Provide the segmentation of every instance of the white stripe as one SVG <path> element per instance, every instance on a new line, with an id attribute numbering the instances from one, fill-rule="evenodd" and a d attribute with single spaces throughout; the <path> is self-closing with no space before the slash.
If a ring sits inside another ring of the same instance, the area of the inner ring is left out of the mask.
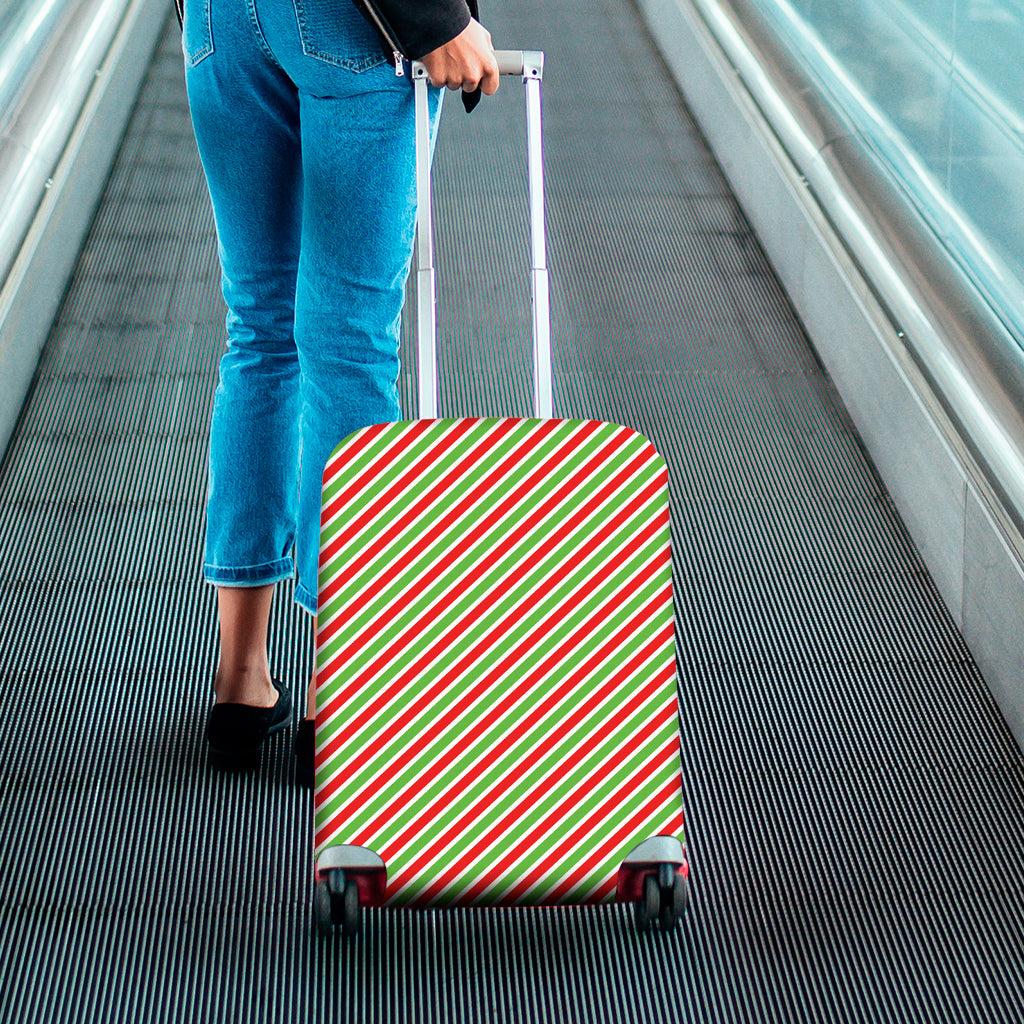
<path id="1" fill-rule="evenodd" d="M 450 448 L 439 456 L 448 465 L 442 476 L 448 479 L 454 472 L 457 479 L 463 475 L 466 466 L 480 461 L 479 450 L 507 420 L 482 418 L 457 439 L 450 442 Z M 443 443 L 443 438 L 457 431 L 468 418 L 431 421 L 429 428 L 416 443 L 427 443 L 427 449 L 399 473 L 399 479 L 409 476 L 430 480 L 426 489 L 432 489 L 442 477 L 432 467 L 438 460 L 437 446 Z M 507 452 L 501 458 L 501 464 L 514 463 L 516 452 L 533 437 L 541 426 L 540 421 L 524 419 L 517 421 L 511 430 L 506 431 L 497 443 L 499 451 Z M 563 437 L 573 436 L 586 426 L 587 421 L 581 421 L 570 431 L 548 430 L 545 440 L 559 440 Z M 375 498 L 380 487 L 379 475 L 369 480 L 357 494 Z M 389 454 L 386 448 L 381 454 L 381 460 L 390 476 Z M 338 518 L 335 514 L 321 528 L 326 532 Z M 386 513 L 389 519 L 393 516 L 393 510 Z M 404 460 L 410 457 L 404 453 L 400 458 Z M 399 498 L 397 502 L 404 505 L 404 499 Z"/>
<path id="2" fill-rule="evenodd" d="M 445 529 L 417 559 L 420 569 L 417 573 L 412 568 L 387 583 L 388 593 L 401 594 L 419 587 L 422 576 L 434 569 L 448 551 L 461 542 L 467 526 L 474 526 L 481 520 L 491 515 L 498 503 L 493 492 L 484 494 Z M 595 478 L 605 483 L 599 471 L 587 477 L 576 479 L 574 488 L 560 500 L 517 546 L 517 550 L 528 549 L 531 540 L 550 530 L 552 523 L 575 513 L 593 497 Z M 410 531 L 408 535 L 398 537 L 363 573 L 360 588 L 365 593 L 375 593 L 382 589 L 380 578 L 396 564 L 402 564 L 404 551 L 418 543 L 423 531 Z M 476 550 L 487 546 L 488 539 L 508 532 L 536 510 L 539 495 L 531 490 L 508 508 L 475 545 Z M 632 498 L 637 486 L 635 475 L 617 488 L 563 543 L 574 539 L 581 544 L 594 529 L 593 522 L 607 516 L 608 510 Z M 434 526 L 439 514 L 436 507 L 425 511 L 415 525 Z M 344 573 L 347 552 L 340 552 L 336 559 L 338 565 L 324 587 Z M 467 573 L 479 563 L 470 553 L 461 557 Z M 356 538 L 351 546 L 358 551 L 373 541 L 371 536 Z M 665 495 L 658 493 L 648 501 L 646 508 L 665 504 Z M 567 482 L 554 475 L 547 477 L 559 487 Z"/>
<path id="3" fill-rule="evenodd" d="M 322 719 L 324 731 L 341 716 L 360 719 L 361 723 L 355 738 L 361 737 L 364 744 L 378 742 L 381 735 L 388 736 L 390 723 L 407 707 L 410 693 L 419 693 L 422 676 L 418 675 L 380 691 L 370 683 L 349 697 L 329 716 Z M 636 651 L 637 637 L 646 638 L 657 633 L 671 615 L 671 588 L 666 579 L 657 577 L 647 583 L 633 599 L 648 603 L 661 593 L 661 598 L 627 636 L 593 668 L 576 688 L 585 693 L 593 680 L 606 677 Z M 480 663 L 492 653 L 489 649 L 444 686 L 437 685 L 427 707 L 418 711 L 415 719 L 402 733 L 391 738 L 387 746 L 373 763 L 373 771 L 378 772 L 390 767 L 403 756 L 406 742 L 422 729 L 422 720 L 436 716 L 436 708 L 447 709 L 454 689 L 478 678 Z M 521 651 L 515 661 L 473 701 L 473 707 L 461 714 L 456 725 L 446 730 L 445 735 L 456 732 L 466 722 L 475 720 L 480 704 L 491 706 L 495 703 L 494 693 L 504 694 L 511 689 L 507 680 L 518 680 L 526 671 L 524 663 L 536 654 L 536 647 L 520 641 Z M 581 652 L 594 645 L 592 634 L 583 631 L 569 649 L 531 685 L 531 694 L 546 694 L 570 671 L 569 663 L 579 659 Z M 366 719 L 365 709 L 380 692 L 387 694 L 385 706 Z M 386 750 L 394 751 L 385 761 L 380 760 Z M 533 667 L 528 670 L 531 675 L 538 670 Z"/>
<path id="4" fill-rule="evenodd" d="M 455 479 L 427 505 L 379 555 L 374 565 L 379 567 L 378 576 L 397 560 L 407 548 L 411 546 L 448 511 L 452 490 L 461 486 L 463 477 L 476 467 L 482 467 L 479 450 L 493 432 L 493 427 L 474 440 L 472 444 L 444 474 L 445 479 Z M 362 526 L 359 533 L 346 548 L 319 569 L 322 574 L 326 568 L 328 573 L 320 590 L 326 590 L 346 570 L 352 559 L 352 552 L 359 554 L 391 525 L 395 518 L 395 508 L 389 504 L 372 520 Z M 507 471 L 517 486 L 522 482 L 515 478 L 521 449 L 535 438 L 538 427 L 534 426 L 535 421 L 523 421 L 530 429 L 518 428 L 501 439 L 499 450 L 504 452 L 500 461 L 483 471 L 485 476 Z M 488 491 L 454 524 L 442 536 L 449 537 L 462 529 L 467 521 L 472 521 L 479 517 L 481 508 L 489 509 L 494 500 L 493 492 Z M 582 429 L 583 424 L 568 433 L 550 432 L 540 443 L 553 447 L 544 459 L 544 463 L 556 456 L 562 446 Z M 395 502 L 404 516 L 409 510 L 403 497 Z M 417 476 L 424 477 L 423 468 L 430 470 L 424 458 L 415 463 L 421 471 Z M 428 491 L 434 490 L 441 482 L 432 479 L 424 489 Z M 321 553 L 333 542 L 333 538 L 320 546 Z M 439 547 L 444 539 L 438 539 L 431 548 Z M 364 589 L 372 589 L 369 582 Z"/>
<path id="5" fill-rule="evenodd" d="M 482 710 L 489 710 L 494 701 L 490 691 L 477 698 L 473 705 L 461 714 L 458 721 L 432 742 L 428 750 L 419 754 L 415 764 L 404 764 L 409 740 L 417 736 L 422 727 L 419 719 L 411 725 L 371 762 L 359 771 L 369 785 L 372 779 L 395 771 L 397 776 L 385 786 L 375 790 L 373 811 L 363 805 L 352 820 L 352 831 L 360 831 L 381 812 L 382 807 L 409 792 L 429 793 L 431 802 L 443 800 L 445 793 L 459 789 L 462 779 L 473 776 L 473 770 L 461 763 L 447 767 L 442 775 L 432 775 L 433 767 L 450 746 L 449 739 L 456 737 L 479 718 Z M 606 697 L 606 705 L 613 706 L 628 703 L 638 688 L 674 666 L 670 649 L 658 651 Z M 341 778 L 350 779 L 352 758 L 377 738 L 373 730 L 360 729 L 320 771 L 327 774 L 323 781 L 324 787 Z M 556 707 L 545 715 L 544 721 L 558 720 L 565 710 L 576 706 L 596 689 L 601 676 L 596 673 L 585 678 L 560 699 Z M 521 718 L 517 713 L 525 704 L 536 703 L 538 693 L 535 687 L 491 726 L 486 734 L 474 743 L 476 748 L 488 742 L 487 738 L 521 726 Z M 332 814 L 338 811 L 343 803 L 336 797 L 331 799 Z M 407 822 L 394 830 L 380 833 L 388 838 L 407 826 Z M 651 697 L 649 706 L 659 707 L 659 697 Z M 579 743 L 589 742 L 590 733 L 580 736 Z M 670 699 L 674 702 L 676 689 L 672 681 Z M 487 757 L 487 748 L 473 756 Z M 514 755 L 505 754 L 502 759 L 506 761 Z"/>
<path id="6" fill-rule="evenodd" d="M 329 457 L 325 466 L 324 476 L 333 477 L 336 466 L 349 458 L 350 449 L 354 443 L 366 433 L 375 429 L 374 425 L 358 429 L 338 444 Z"/>
<path id="7" fill-rule="evenodd" d="M 461 540 L 466 522 L 480 518 L 476 504 L 402 574 L 384 584 L 380 578 L 394 561 L 400 564 L 403 560 L 396 551 L 386 552 L 367 570 L 375 575 L 361 578 L 359 591 L 352 593 L 344 605 L 334 605 L 343 595 L 332 599 L 324 609 L 325 621 L 319 632 L 322 636 L 328 624 L 343 615 L 353 630 L 361 630 L 383 617 L 388 607 L 406 608 L 430 596 L 422 580 L 443 562 L 445 541 L 449 548 Z M 430 587 L 457 594 L 468 576 L 481 566 L 480 551 L 490 552 L 493 539 L 502 535 L 514 526 L 535 500 L 533 493 L 527 495 L 498 522 L 454 565 L 445 567 L 444 575 Z M 634 496 L 635 480 L 630 480 L 618 488 L 559 543 L 558 549 L 583 547 L 612 513 Z M 574 488 L 570 500 L 561 503 L 533 528 L 511 551 L 503 554 L 487 571 L 490 575 L 499 564 L 528 554 L 551 530 L 551 523 L 578 510 L 567 511 L 570 501 L 589 489 L 591 480 L 587 477 Z M 664 509 L 666 497 L 660 488 L 641 508 L 635 511 L 616 531 L 621 534 L 638 524 L 644 524 Z M 446 605 L 445 612 L 462 612 L 462 620 L 451 628 L 464 633 L 466 617 L 473 614 L 472 599 L 467 594 L 463 599 Z M 521 568 L 521 562 L 514 562 L 492 586 L 496 588 Z M 411 629 L 422 633 L 421 624 L 431 615 L 428 611 Z M 353 650 L 351 658 L 337 669 L 347 668 L 351 659 L 363 656 L 361 651 Z M 537 587 L 543 587 L 550 576 L 559 571 L 557 567 L 548 572 Z M 560 565 L 570 562 L 573 556 L 571 550 L 564 554 Z M 323 642 L 318 648 L 318 654 L 328 646 Z M 553 552 L 546 556 L 546 562 L 553 557 Z M 404 542 L 398 538 L 394 547 Z"/>
<path id="8" fill-rule="evenodd" d="M 586 754 L 598 725 L 603 724 L 604 708 L 597 708 L 573 730 L 572 737 L 547 754 L 542 765 L 531 768 L 531 774 L 545 770 L 553 772 L 581 753 Z M 422 874 L 440 873 L 444 862 L 456 859 L 458 848 L 471 846 L 480 839 L 480 834 L 494 825 L 493 820 L 484 826 L 471 828 L 468 832 L 454 832 L 429 860 L 418 860 L 418 869 Z M 608 750 L 596 765 L 584 770 L 578 763 L 572 770 L 576 777 L 583 770 L 585 775 L 574 782 L 561 778 L 558 783 L 545 786 L 538 794 L 538 798 L 556 796 L 557 803 L 567 799 L 572 792 L 586 792 L 586 778 L 601 774 L 601 767 L 620 753 L 620 747 Z M 532 823 L 529 819 L 533 808 L 524 811 L 525 817 L 518 817 L 476 857 L 472 864 L 486 863 L 492 856 L 495 849 L 501 850 L 519 839 Z M 638 705 L 615 731 L 620 732 L 632 726 L 640 728 L 665 707 L 665 694 L 656 692 L 642 705 Z M 409 825 L 407 821 L 401 826 L 378 833 L 377 842 L 382 848 L 388 846 Z M 618 697 L 628 697 L 630 689 L 635 687 L 635 677 L 607 699 L 605 706 L 613 705 Z M 481 802 L 485 807 L 502 785 L 499 781 L 486 792 L 473 798 L 474 803 Z M 615 785 L 624 784 L 628 776 L 622 774 L 626 769 L 618 767 L 614 777 L 620 779 Z M 443 799 L 445 791 L 432 795 L 431 800 Z M 468 777 L 470 773 L 463 773 L 455 780 L 455 784 Z M 499 812 L 501 817 L 510 813 L 510 809 Z M 520 792 L 516 800 L 521 800 L 527 794 Z M 601 775 L 602 785 L 609 776 Z M 513 760 L 507 769 L 515 769 Z M 610 736 L 603 743 L 611 742 Z"/>
<path id="9" fill-rule="evenodd" d="M 329 487 L 333 485 L 335 477 L 340 473 L 352 474 L 350 461 L 364 461 L 375 448 L 381 448 L 381 454 L 400 441 L 406 439 L 410 430 L 416 432 L 418 428 L 415 421 L 399 421 L 394 424 L 379 424 L 360 429 L 349 437 L 350 443 L 344 445 L 329 458 L 322 475 Z M 355 490 L 343 487 L 328 500 L 328 505 L 340 500 L 344 502 L 343 508 L 349 508 L 354 500 L 367 493 L 366 487 Z M 377 432 L 380 436 L 357 453 L 353 454 L 351 448 L 362 435 L 369 432 Z M 412 443 L 414 447 L 435 432 L 432 421 Z M 374 461 L 369 459 L 358 474 L 360 478 L 371 471 Z M 329 518 L 328 523 L 333 523 L 338 517 L 337 513 Z M 321 514 L 323 506 L 323 494 L 321 494 Z M 343 500 L 346 494 L 350 500 Z"/>
<path id="10" fill-rule="evenodd" d="M 436 447 L 443 437 L 455 431 L 466 420 L 431 420 L 410 447 L 425 446 L 414 460 L 406 450 L 398 458 L 411 460 L 401 473 L 400 478 L 409 475 L 424 476 L 426 467 L 439 459 Z M 333 542 L 334 526 L 341 517 L 349 515 L 353 506 L 362 501 L 371 506 L 380 495 L 380 472 L 374 474 L 372 465 L 366 467 L 360 476 L 368 477 L 357 491 L 353 488 L 346 489 L 349 498 L 321 525 L 321 552 Z M 491 434 L 488 422 L 480 421 L 463 434 L 441 458 L 450 457 L 461 451 L 463 455 L 457 457 L 463 460 L 472 454 Z M 390 475 L 391 471 L 389 446 L 384 448 L 379 457 L 381 470 Z M 385 509 L 362 528 L 364 532 L 369 531 L 371 526 L 392 515 L 389 509 Z M 405 440 L 405 431 L 394 438 L 394 444 Z M 332 499 L 331 503 L 338 500 L 339 495 Z"/>
<path id="11" fill-rule="evenodd" d="M 425 651 L 410 654 L 405 646 L 396 650 L 372 676 L 364 680 L 355 695 L 343 701 L 342 708 L 354 702 L 359 713 L 376 695 L 394 690 L 388 701 L 400 700 L 406 689 L 416 685 L 418 680 L 441 672 L 440 663 L 452 658 L 452 651 L 458 651 L 463 658 L 467 625 L 472 628 L 475 606 L 471 602 L 461 606 L 462 615 L 438 637 L 419 641 L 423 648 L 437 649 L 437 654 L 411 679 L 401 681 L 416 657 L 423 656 Z M 529 614 L 550 621 L 564 602 L 564 587 L 573 585 L 571 576 L 542 602 L 526 607 L 537 590 L 524 580 L 505 602 L 501 619 L 488 627 L 488 635 L 497 630 L 506 633 Z M 642 575 L 664 558 L 664 551 L 660 550 L 644 561 L 632 566 L 632 571 L 622 575 L 631 566 L 627 563 L 576 606 L 575 612 L 584 622 L 615 604 L 615 595 L 624 592 Z M 669 566 L 666 559 L 663 570 L 639 586 L 638 592 L 630 597 L 630 601 L 653 600 L 659 588 L 666 588 L 662 603 L 670 613 L 671 601 Z M 318 692 L 322 705 L 331 701 L 347 680 L 358 677 L 358 672 L 351 669 L 352 657 L 320 682 Z M 449 682 L 451 687 L 472 677 L 482 663 L 493 658 L 493 651 L 487 647 Z M 534 655 L 535 650 L 521 637 L 512 642 L 520 652 L 509 672 L 515 671 L 522 662 Z M 593 638 L 584 634 L 548 675 L 557 675 L 560 665 L 584 644 L 593 643 Z M 553 648 L 569 641 L 568 635 L 549 645 Z M 340 708 L 322 721 L 329 723 Z M 578 585 L 571 592 L 578 599 L 580 590 Z M 483 637 L 474 639 L 474 646 L 480 646 Z M 460 613 L 460 607 L 456 604 L 451 610 Z M 648 618 L 653 619 L 656 612 L 648 612 Z M 536 624 L 530 628 L 535 631 L 541 627 Z M 417 636 L 414 629 L 409 635 Z"/>
<path id="12" fill-rule="evenodd" d="M 492 702 L 486 695 L 459 717 L 459 721 L 431 743 L 429 750 L 419 754 L 415 764 L 403 764 L 406 740 L 418 732 L 415 724 L 374 763 L 360 771 L 369 780 L 392 771 L 398 774 L 386 786 L 374 790 L 373 811 L 362 805 L 351 817 L 352 833 L 363 830 L 387 805 L 411 791 L 426 797 L 430 803 L 443 802 L 447 794 L 463 791 L 471 786 L 477 772 L 474 766 L 489 756 L 493 742 L 511 730 L 522 727 L 522 718 L 516 711 L 536 701 L 537 693 L 531 692 L 521 699 L 474 742 L 473 753 L 462 752 L 458 762 L 437 773 L 434 767 L 450 746 L 447 740 L 458 735 L 478 719 L 482 710 L 487 710 Z M 661 650 L 606 696 L 604 707 L 628 704 L 639 688 L 657 676 L 672 670 L 671 654 Z M 582 724 L 575 727 L 570 738 L 561 740 L 558 749 L 545 755 L 545 761 L 561 760 L 590 743 L 604 712 L 597 708 Z M 533 734 L 546 723 L 558 722 L 597 687 L 592 679 L 585 679 L 581 685 L 573 688 L 540 721 L 530 723 L 529 730 Z M 368 737 L 361 733 L 352 738 L 322 771 L 328 772 L 324 785 L 350 777 L 351 754 L 344 754 L 345 749 L 361 750 Z M 500 761 L 487 767 L 488 773 L 511 771 L 526 752 L 514 748 L 503 753 Z M 410 818 L 400 814 L 393 827 L 386 825 L 377 834 L 381 842 L 387 842 L 409 826 Z M 661 709 L 666 699 L 675 700 L 674 674 L 669 693 L 656 693 L 644 704 L 650 716 Z M 330 802 L 331 814 L 336 814 L 350 797 L 334 797 Z M 490 786 L 501 788 L 500 781 Z"/>
<path id="13" fill-rule="evenodd" d="M 377 554 L 372 562 L 362 567 L 358 578 L 349 580 L 341 589 L 322 604 L 320 611 L 324 625 L 318 629 L 318 637 L 324 635 L 327 626 L 340 616 L 368 622 L 384 613 L 394 593 L 395 580 L 383 585 L 380 578 L 406 562 L 409 550 L 449 511 L 450 490 L 445 490 L 425 507 Z M 395 507 L 389 506 L 380 513 L 379 519 L 368 525 L 328 562 L 319 566 L 324 578 L 318 592 L 323 595 L 344 575 L 351 572 L 351 566 L 395 521 Z M 445 543 L 450 546 L 461 538 L 468 524 L 473 524 L 489 511 L 494 493 L 486 492 L 416 559 L 420 577 L 431 570 L 443 556 Z M 532 432 L 517 440 L 501 464 L 514 464 L 523 445 L 533 436 Z M 411 566 L 403 571 L 407 589 L 416 585 L 417 578 Z M 459 477 L 465 470 L 465 462 L 473 460 L 470 454 L 459 463 Z M 505 519 L 517 514 L 514 508 Z M 325 642 L 318 640 L 318 652 Z"/>
<path id="14" fill-rule="evenodd" d="M 436 659 L 427 668 L 425 672 L 409 679 L 379 689 L 380 675 L 353 694 L 321 722 L 325 732 L 340 716 L 362 719 L 358 735 L 367 743 L 378 741 L 381 735 L 388 735 L 389 725 L 408 705 L 410 693 L 419 693 L 422 676 L 436 670 Z M 649 603 L 661 592 L 663 598 L 651 608 L 631 632 L 594 668 L 577 688 L 590 687 L 592 679 L 604 677 L 635 653 L 638 637 L 645 638 L 655 634 L 671 615 L 671 590 L 665 576 L 649 580 L 631 600 Z M 422 729 L 421 720 L 435 717 L 437 707 L 447 709 L 452 691 L 479 677 L 481 664 L 492 656 L 493 650 L 487 649 L 444 686 L 435 686 L 436 691 L 426 708 L 417 712 L 416 720 L 401 734 L 392 738 L 387 746 L 396 753 L 383 765 L 378 758 L 374 763 L 374 771 L 381 771 L 390 766 L 402 756 L 405 740 Z M 520 649 L 518 657 L 473 702 L 474 706 L 459 716 L 459 724 L 475 720 L 480 704 L 493 705 L 495 692 L 503 694 L 510 689 L 507 680 L 517 680 L 526 671 L 524 663 L 536 655 L 537 648 L 521 639 L 516 642 Z M 531 685 L 531 693 L 546 694 L 567 673 L 569 663 L 578 659 L 581 652 L 596 645 L 590 632 L 582 631 L 573 644 Z M 385 705 L 369 718 L 365 718 L 365 708 L 380 694 L 387 694 Z M 608 605 L 605 599 L 591 597 L 599 603 L 589 610 L 592 614 Z M 613 582 L 613 590 L 625 589 L 625 585 Z M 457 725 L 445 731 L 445 736 L 460 729 Z M 642 565 L 631 575 L 630 580 L 645 569 Z M 533 675 L 535 667 L 528 670 Z"/>
<path id="15" fill-rule="evenodd" d="M 637 809 L 628 795 L 615 805 L 565 852 L 549 873 L 550 883 L 540 894 L 549 894 L 562 883 L 575 865 L 595 861 L 594 851 L 608 841 L 601 838 L 615 831 Z M 473 902 L 483 905 L 499 900 L 502 891 L 518 884 L 537 862 L 546 859 L 549 850 L 565 838 L 565 823 L 560 820 L 538 837 L 505 868 L 502 877 Z M 634 782 L 637 788 L 659 788 L 671 780 L 670 769 L 678 776 L 678 753 L 673 767 L 672 758 L 657 751 L 617 784 L 623 788 Z M 478 883 L 482 872 L 494 858 L 492 848 L 463 870 L 458 878 L 444 887 L 436 898 L 438 903 L 450 897 L 458 901 Z M 679 809 L 674 795 L 661 803 L 637 829 L 651 835 L 660 834 L 673 816 L 671 808 Z M 431 873 L 428 867 L 415 863 L 415 870 L 406 870 L 404 882 L 401 875 L 393 875 L 396 885 L 388 902 L 398 903 L 414 882 L 423 877 L 430 878 Z M 603 851 L 594 870 L 609 859 L 608 851 Z M 631 838 L 622 846 L 624 854 L 634 845 Z M 650 787 L 648 779 L 661 776 L 657 785 Z M 539 901 L 535 896 L 530 903 Z"/>
<path id="16" fill-rule="evenodd" d="M 551 899 L 555 891 L 563 886 L 568 876 L 575 871 L 581 862 L 593 861 L 595 845 L 600 842 L 600 837 L 609 833 L 629 810 L 628 805 L 622 804 L 611 814 L 607 816 L 574 846 L 549 872 L 550 883 L 545 887 L 543 881 L 539 883 L 540 887 L 528 901 L 530 905 L 545 904 Z M 677 791 L 666 798 L 646 819 L 637 829 L 635 835 L 627 840 L 602 861 L 593 864 L 593 885 L 589 887 L 591 892 L 603 885 L 608 877 L 607 867 L 614 865 L 611 872 L 615 874 L 622 863 L 613 864 L 620 857 L 628 853 L 637 843 L 635 836 L 642 835 L 641 841 L 657 835 L 668 834 L 680 808 L 682 796 L 681 780 Z M 587 879 L 583 879 L 574 888 L 587 885 Z M 670 781 L 667 774 L 662 783 Z M 521 898 L 520 903 L 528 902 Z"/>
<path id="17" fill-rule="evenodd" d="M 608 836 L 621 827 L 623 821 L 636 812 L 636 805 L 632 797 L 627 796 L 616 804 L 569 848 L 539 881 L 532 883 L 536 893 L 533 897 L 519 896 L 516 902 L 534 904 L 542 902 L 564 883 L 568 875 L 582 864 L 590 864 L 598 882 L 603 881 L 602 867 L 610 860 L 626 854 L 636 845 L 635 834 L 642 833 L 644 839 L 663 833 L 672 817 L 671 808 L 677 808 L 681 798 L 681 785 L 679 792 L 668 797 L 636 827 L 634 834 L 616 849 L 607 848 Z M 484 905 L 499 899 L 503 889 L 516 884 L 565 837 L 564 827 L 560 824 L 549 829 L 504 870 L 502 879 L 493 883 L 476 901 Z M 631 780 L 640 787 L 652 777 L 659 777 L 660 787 L 671 781 L 672 761 L 654 754 L 622 783 L 627 786 Z M 450 886 L 449 891 L 463 893 L 475 883 L 466 872 L 467 882 L 460 886 Z M 678 754 L 676 754 L 674 771 L 678 774 Z"/>

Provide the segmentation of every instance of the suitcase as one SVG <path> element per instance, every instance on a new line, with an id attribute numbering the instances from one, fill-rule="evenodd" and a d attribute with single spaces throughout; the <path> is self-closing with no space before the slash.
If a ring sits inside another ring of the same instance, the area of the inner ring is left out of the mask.
<path id="1" fill-rule="evenodd" d="M 526 83 L 533 251 L 534 397 L 538 418 L 436 418 L 436 370 L 425 71 L 416 64 L 418 207 L 417 274 L 420 419 L 369 426 L 339 443 L 324 471 L 317 617 L 314 821 L 314 917 L 320 934 L 358 932 L 362 906 L 533 905 L 634 901 L 640 929 L 673 928 L 691 898 L 684 838 L 674 643 L 666 465 L 648 440 L 627 428 L 603 422 L 553 418 L 540 136 L 541 53 L 502 51 L 501 72 L 521 75 Z"/>

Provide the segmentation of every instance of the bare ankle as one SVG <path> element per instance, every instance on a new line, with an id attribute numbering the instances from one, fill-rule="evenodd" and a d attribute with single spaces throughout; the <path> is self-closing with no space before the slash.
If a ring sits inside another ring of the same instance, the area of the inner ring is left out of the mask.
<path id="1" fill-rule="evenodd" d="M 227 667 L 222 665 L 217 671 L 214 684 L 214 689 L 218 703 L 238 703 L 268 707 L 272 706 L 277 702 L 278 694 L 271 680 L 269 669 L 265 666 L 259 667 L 239 666 Z"/>

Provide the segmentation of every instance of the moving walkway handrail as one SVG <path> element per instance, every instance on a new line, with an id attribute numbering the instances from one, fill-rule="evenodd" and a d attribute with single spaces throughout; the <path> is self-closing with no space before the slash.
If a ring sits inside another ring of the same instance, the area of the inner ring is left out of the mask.
<path id="1" fill-rule="evenodd" d="M 9 87 L 15 106 L 3 111 L 3 127 L 0 136 L 0 193 L 4 198 L 0 221 L 0 278 L 6 279 L 57 164 L 65 148 L 106 53 L 131 0 L 64 0 L 63 10 L 54 12 L 44 20 L 53 33 L 44 43 L 28 22 L 25 31 L 34 42 L 38 60 L 19 80 L 14 73 L 22 63 L 13 60 Z M 23 33 L 8 34 L 9 45 L 25 40 Z"/>
<path id="2" fill-rule="evenodd" d="M 690 0 L 770 124 L 778 140 L 862 271 L 896 327 L 891 347 L 906 349 L 955 425 L 958 437 L 949 439 L 957 448 L 966 449 L 1015 530 L 1010 538 L 1024 558 L 1024 353 L 1017 338 L 896 184 L 892 176 L 839 106 L 822 90 L 751 0 Z"/>
<path id="3" fill-rule="evenodd" d="M 168 17 L 165 0 L 6 0 L 0 29 L 0 233 L 0 454 L 6 449 L 87 227 L 155 43 Z"/>
<path id="4" fill-rule="evenodd" d="M 12 0 L 4 10 L 0 11 L 0 112 L 0 126 L 7 123 L 19 97 L 30 80 L 47 45 L 53 40 L 70 8 L 69 0 Z"/>

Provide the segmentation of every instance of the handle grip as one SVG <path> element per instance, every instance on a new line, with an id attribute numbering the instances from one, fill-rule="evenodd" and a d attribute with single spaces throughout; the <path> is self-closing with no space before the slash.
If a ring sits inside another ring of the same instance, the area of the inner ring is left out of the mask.
<path id="1" fill-rule="evenodd" d="M 519 76 L 525 78 L 541 80 L 543 76 L 544 55 L 542 51 L 520 50 L 495 50 L 494 55 L 498 64 L 499 74 L 505 76 Z M 421 61 L 412 61 L 412 75 L 414 79 L 428 76 L 425 68 Z"/>
<path id="2" fill-rule="evenodd" d="M 494 54 L 498 64 L 499 74 L 504 75 L 514 75 L 530 78 L 543 79 L 543 73 L 544 53 L 539 51 L 505 50 L 495 50 Z"/>

